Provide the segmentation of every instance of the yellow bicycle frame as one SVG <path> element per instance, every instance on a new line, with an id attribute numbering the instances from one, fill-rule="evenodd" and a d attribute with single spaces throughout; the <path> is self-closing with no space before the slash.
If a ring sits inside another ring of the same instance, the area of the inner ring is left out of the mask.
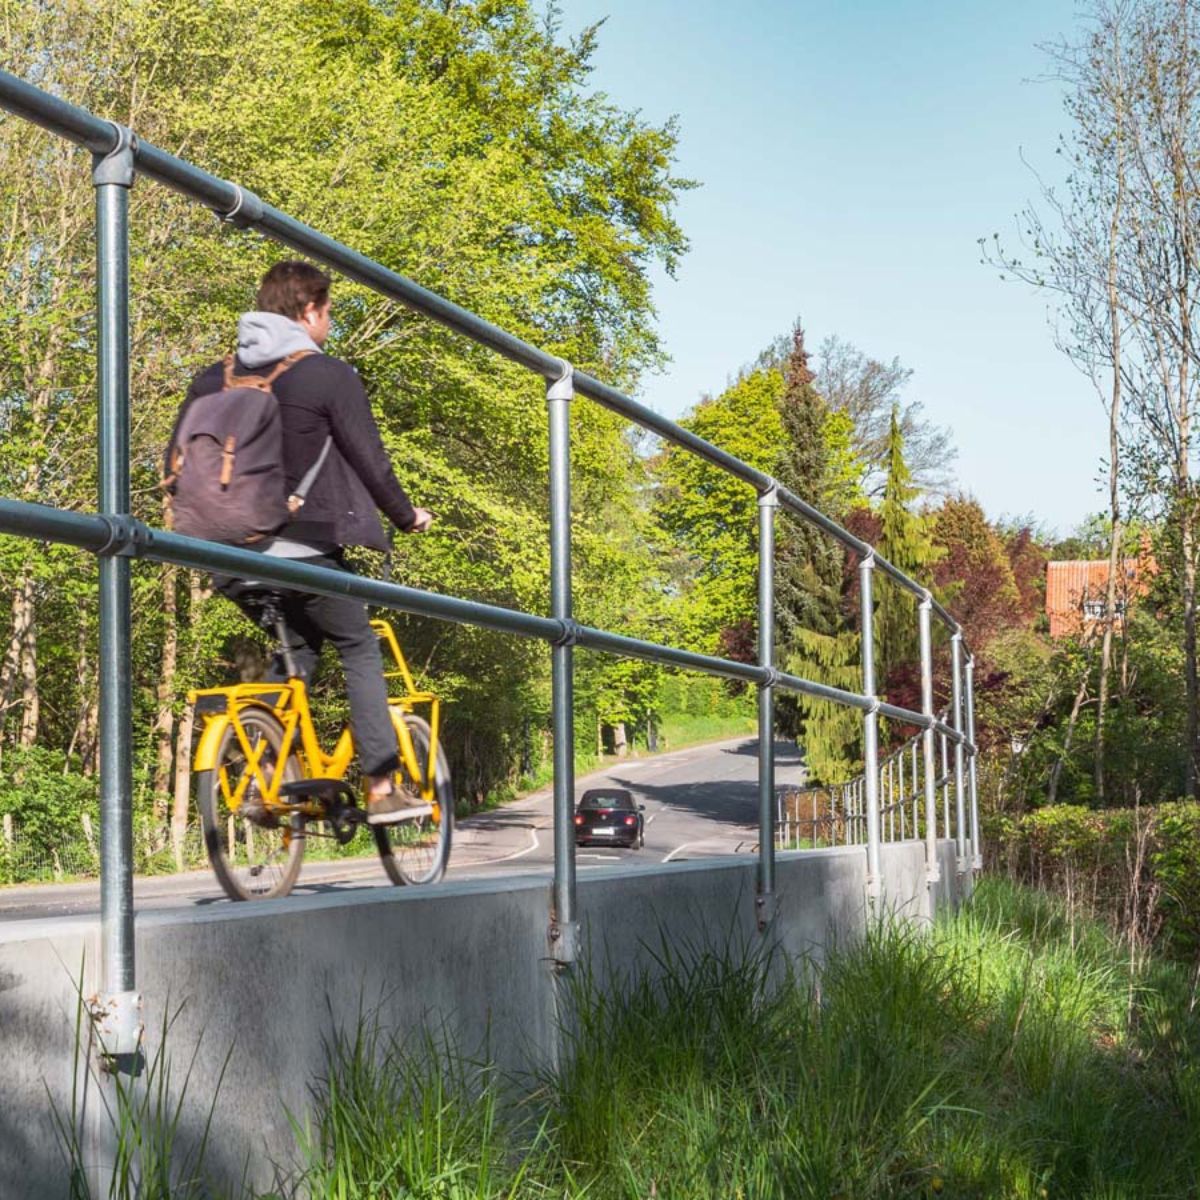
<path id="1" fill-rule="evenodd" d="M 331 753 L 326 754 L 320 746 L 310 710 L 306 685 L 300 678 L 281 683 L 254 682 L 190 691 L 186 700 L 205 721 L 192 762 L 193 771 L 217 770 L 219 748 L 227 729 L 232 728 L 248 765 L 233 793 L 225 795 L 226 806 L 233 812 L 239 807 L 250 781 L 257 783 L 261 800 L 268 808 L 284 806 L 279 796 L 286 772 L 273 770 L 268 777 L 258 764 L 267 743 L 261 739 L 257 749 L 251 743 L 240 717 L 248 708 L 268 712 L 282 725 L 283 735 L 276 761 L 285 763 L 289 755 L 296 755 L 305 778 L 343 779 L 355 755 L 351 730 L 345 727 Z M 399 711 L 392 716 L 401 758 L 409 779 L 422 779 L 421 798 L 436 807 L 436 772 L 440 725 L 440 701 L 434 694 L 417 690 L 391 624 L 377 619 L 370 624 L 392 657 L 394 667 L 383 672 L 389 683 L 389 708 Z M 429 706 L 430 748 L 424 775 L 419 764 L 410 732 L 398 713 L 412 713 L 420 704 Z M 288 808 L 317 818 L 324 814 L 320 801 L 309 805 L 288 804 Z M 225 779 L 220 784 L 227 791 Z"/>

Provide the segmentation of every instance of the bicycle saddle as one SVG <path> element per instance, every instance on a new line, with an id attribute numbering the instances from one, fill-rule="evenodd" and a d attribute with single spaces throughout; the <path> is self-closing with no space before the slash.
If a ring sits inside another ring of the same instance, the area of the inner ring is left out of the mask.
<path id="1" fill-rule="evenodd" d="M 238 580 L 225 588 L 225 594 L 236 602 L 264 628 L 270 631 L 283 612 L 284 592 L 276 585 L 254 580 Z"/>

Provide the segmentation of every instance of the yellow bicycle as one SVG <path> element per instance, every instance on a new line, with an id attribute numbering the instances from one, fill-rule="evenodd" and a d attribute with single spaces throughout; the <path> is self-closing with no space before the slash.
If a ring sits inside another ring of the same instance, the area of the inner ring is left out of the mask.
<path id="1" fill-rule="evenodd" d="M 331 753 L 322 751 L 312 719 L 305 682 L 294 670 L 284 683 L 248 683 L 192 691 L 188 697 L 203 725 L 192 764 L 207 855 L 223 890 L 233 900 L 269 899 L 288 895 L 297 880 L 308 836 L 328 837 L 346 845 L 367 820 L 351 776 L 354 748 L 350 727 L 344 727 Z M 417 691 L 392 626 L 378 619 L 371 623 L 394 665 L 384 673 L 389 682 L 389 710 L 399 745 L 401 766 L 395 779 L 410 801 L 393 824 L 369 826 L 386 873 L 394 884 L 427 884 L 441 879 L 448 861 L 452 836 L 453 798 L 447 759 L 439 742 L 440 704 L 435 694 Z M 263 626 L 275 629 L 282 643 L 283 624 L 277 594 L 262 594 Z M 416 708 L 427 708 L 428 720 L 416 714 Z"/>

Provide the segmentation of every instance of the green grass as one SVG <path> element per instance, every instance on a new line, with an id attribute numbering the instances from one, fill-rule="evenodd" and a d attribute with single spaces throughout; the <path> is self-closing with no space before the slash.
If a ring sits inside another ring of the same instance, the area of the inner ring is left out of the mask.
<path id="1" fill-rule="evenodd" d="M 398 1196 L 461 1197 L 585 1196 L 600 1200 L 664 1197 L 760 1200 L 829 1197 L 1134 1198 L 1195 1196 L 1200 1185 L 1200 1022 L 1192 1011 L 1188 972 L 1166 963 L 1131 964 L 1098 926 L 1082 926 L 1046 897 L 1001 883 L 985 883 L 965 910 L 928 931 L 900 924 L 884 924 L 855 946 L 834 949 L 819 977 L 779 979 L 782 964 L 752 955 L 663 956 L 658 980 L 642 976 L 606 997 L 585 976 L 576 983 L 576 1016 L 565 1067 L 516 1099 L 498 1076 L 452 1068 L 439 1078 L 462 1098 L 444 1109 L 466 1123 L 476 1141 L 430 1132 L 429 1075 L 398 1064 L 392 1047 L 380 1076 L 362 1055 L 353 1056 L 355 1078 L 404 1080 L 409 1100 L 388 1091 L 380 1113 L 422 1114 L 410 1129 L 452 1149 L 438 1167 L 455 1187 L 438 1191 L 428 1164 L 418 1176 L 391 1177 Z M 360 1175 L 372 1179 L 401 1157 L 386 1150 L 393 1136 L 372 1141 L 380 1153 Z M 354 1189 L 321 1195 L 374 1196 Z"/>
<path id="2" fill-rule="evenodd" d="M 1010 884 L 984 881 L 970 904 L 930 928 L 885 922 L 853 945 L 832 948 L 819 975 L 803 964 L 796 973 L 764 954 L 659 950 L 656 970 L 603 993 L 584 969 L 574 976 L 564 1065 L 536 1080 L 505 1079 L 491 1064 L 467 1061 L 440 1038 L 401 1043 L 369 1019 L 331 1041 L 328 1077 L 317 1090 L 313 1123 L 299 1134 L 299 1194 L 346 1200 L 523 1200 L 527 1198 L 774 1200 L 959 1197 L 983 1200 L 1149 1200 L 1200 1195 L 1200 1020 L 1189 970 L 1159 959 L 1132 960 L 1099 926 L 1073 920 L 1049 897 Z"/>

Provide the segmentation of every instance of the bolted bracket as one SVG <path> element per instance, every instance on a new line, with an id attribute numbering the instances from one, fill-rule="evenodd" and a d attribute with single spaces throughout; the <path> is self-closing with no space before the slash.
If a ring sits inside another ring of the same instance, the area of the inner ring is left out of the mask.
<path id="1" fill-rule="evenodd" d="M 766 933 L 774 923 L 778 909 L 777 896 L 773 893 L 761 893 L 755 896 L 755 915 L 758 932 Z"/>
<path id="2" fill-rule="evenodd" d="M 935 862 L 934 864 L 927 868 L 926 880 L 928 884 L 935 884 L 940 882 L 942 877 L 939 864 Z"/>
<path id="3" fill-rule="evenodd" d="M 99 514 L 108 527 L 109 533 L 108 540 L 94 552 L 99 556 L 139 557 L 143 547 L 148 546 L 151 541 L 151 531 L 146 525 L 127 515 Z"/>
<path id="4" fill-rule="evenodd" d="M 226 212 L 214 210 L 219 220 L 232 223 L 237 227 L 244 229 L 261 221 L 264 214 L 263 202 L 256 194 L 235 184 L 229 184 L 236 196 L 234 206 Z"/>
<path id="5" fill-rule="evenodd" d="M 557 622 L 561 628 L 561 633 L 551 640 L 551 644 L 560 647 L 564 646 L 571 647 L 577 644 L 584 629 L 582 625 L 570 618 L 558 618 Z"/>
<path id="6" fill-rule="evenodd" d="M 556 969 L 561 972 L 571 966 L 578 960 L 579 944 L 579 922 L 564 922 L 552 921 L 548 935 L 552 960 Z"/>
<path id="7" fill-rule="evenodd" d="M 984 864 L 982 855 L 975 855 L 972 860 L 972 866 L 975 871 L 982 871 Z"/>
<path id="8" fill-rule="evenodd" d="M 970 861 L 966 856 L 956 857 L 956 873 L 960 876 L 965 876 L 971 872 Z"/>
<path id="9" fill-rule="evenodd" d="M 765 678 L 761 680 L 758 685 L 760 689 L 765 688 L 775 688 L 780 686 L 783 675 L 779 670 L 771 666 L 760 666 L 759 670 L 765 673 Z"/>
<path id="10" fill-rule="evenodd" d="M 95 994 L 85 1001 L 87 1012 L 100 1045 L 100 1054 L 104 1068 L 110 1071 L 120 1070 L 122 1066 L 136 1062 L 141 1049 L 144 1031 L 143 1010 L 143 995 L 138 992 L 129 991 L 113 994 Z"/>
<path id="11" fill-rule="evenodd" d="M 93 160 L 93 186 L 115 185 L 127 188 L 132 188 L 135 178 L 135 157 L 138 146 L 137 135 L 128 127 L 114 122 L 110 122 L 117 135 L 117 143 L 105 155 L 95 154 Z"/>
<path id="12" fill-rule="evenodd" d="M 566 359 L 559 359 L 559 374 L 555 377 L 547 380 L 546 401 L 572 400 L 575 394 L 573 382 L 573 367 Z"/>

